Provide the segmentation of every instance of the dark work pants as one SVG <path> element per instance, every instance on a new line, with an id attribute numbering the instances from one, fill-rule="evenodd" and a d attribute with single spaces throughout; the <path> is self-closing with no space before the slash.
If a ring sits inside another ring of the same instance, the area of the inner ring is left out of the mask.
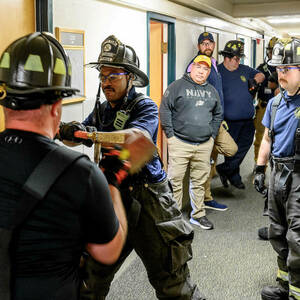
<path id="1" fill-rule="evenodd" d="M 130 195 L 122 193 L 122 197 L 123 201 L 133 200 L 134 209 L 129 210 L 128 215 L 128 238 L 125 246 L 118 261 L 114 264 L 109 266 L 98 263 L 90 257 L 87 258 L 83 274 L 83 284 L 81 290 L 81 300 L 101 300 L 105 298 L 109 291 L 110 286 L 115 274 L 131 251 L 134 249 L 142 261 L 146 269 L 150 283 L 156 289 L 156 295 L 158 299 L 203 299 L 196 285 L 191 280 L 187 263 L 192 257 L 191 245 L 193 237 L 193 231 L 189 223 L 184 220 L 173 197 L 169 182 L 166 180 L 161 183 L 135 186 Z M 134 284 L 132 281 L 127 284 Z M 135 217 L 139 214 L 138 218 Z"/>
<path id="2" fill-rule="evenodd" d="M 278 264 L 279 270 L 288 273 L 287 279 L 283 276 L 278 275 L 278 281 L 284 281 L 288 280 L 290 287 L 290 292 L 292 291 L 293 287 L 300 288 L 300 172 L 293 172 L 293 163 L 273 163 L 269 185 L 269 209 L 268 211 L 270 220 L 269 239 L 274 249 L 278 255 Z"/>
<path id="3" fill-rule="evenodd" d="M 241 177 L 239 173 L 240 171 L 240 166 L 243 160 L 246 155 L 252 144 L 255 130 L 254 126 L 253 119 L 248 120 L 236 121 L 230 121 L 226 120 L 229 128 L 228 132 L 234 140 L 238 146 L 238 150 L 234 156 L 230 157 L 225 157 L 224 163 L 218 165 L 218 172 L 225 175 L 231 183 L 241 183 Z"/>

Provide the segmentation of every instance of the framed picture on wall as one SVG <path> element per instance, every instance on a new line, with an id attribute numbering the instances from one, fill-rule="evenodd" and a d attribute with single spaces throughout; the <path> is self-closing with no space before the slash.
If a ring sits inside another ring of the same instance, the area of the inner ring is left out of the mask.
<path id="1" fill-rule="evenodd" d="M 71 86 L 80 90 L 77 94 L 71 97 L 67 98 L 63 100 L 63 104 L 67 104 L 72 103 L 84 101 L 86 99 L 85 94 L 85 70 L 84 66 L 85 62 L 85 44 L 84 31 L 82 30 L 68 29 L 57 27 L 55 29 L 55 34 L 57 39 L 62 45 L 66 51 L 70 59 L 72 65 L 72 69 Z"/>

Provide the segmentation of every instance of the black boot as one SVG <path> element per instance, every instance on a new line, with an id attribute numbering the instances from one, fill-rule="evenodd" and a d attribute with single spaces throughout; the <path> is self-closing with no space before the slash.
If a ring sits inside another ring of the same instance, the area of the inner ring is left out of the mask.
<path id="1" fill-rule="evenodd" d="M 229 186 L 227 179 L 227 176 L 223 173 L 222 172 L 219 167 L 219 164 L 218 166 L 217 164 L 216 169 L 219 175 L 221 183 L 222 183 L 223 187 L 228 188 Z"/>
<path id="2" fill-rule="evenodd" d="M 259 228 L 258 232 L 258 236 L 263 240 L 269 240 L 268 233 L 268 227 L 261 227 L 263 228 Z"/>
<path id="3" fill-rule="evenodd" d="M 289 291 L 281 286 L 267 286 L 262 289 L 261 294 L 262 300 L 289 300 Z"/>

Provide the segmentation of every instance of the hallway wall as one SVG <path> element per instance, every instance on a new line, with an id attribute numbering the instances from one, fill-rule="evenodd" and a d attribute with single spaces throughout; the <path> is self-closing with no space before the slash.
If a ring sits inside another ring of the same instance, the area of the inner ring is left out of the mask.
<path id="1" fill-rule="evenodd" d="M 238 32 L 248 37 L 250 41 L 255 37 L 262 37 L 259 33 L 221 20 L 170 2 L 165 0 L 145 1 L 137 1 L 133 0 L 129 1 L 71 0 L 53 0 L 53 26 L 71 29 L 80 29 L 85 31 L 85 56 L 86 63 L 96 61 L 98 57 L 102 41 L 110 34 L 114 34 L 123 42 L 132 46 L 136 51 L 140 59 L 141 69 L 147 73 L 147 61 L 148 57 L 147 48 L 147 11 L 163 14 L 171 17 L 176 18 L 175 30 L 176 34 L 176 78 L 181 77 L 187 64 L 197 51 L 197 39 L 200 33 L 208 26 L 215 28 L 219 30 L 221 39 L 229 35 L 235 37 Z M 86 93 L 87 99 L 82 103 L 73 104 L 64 106 L 63 115 L 63 120 L 67 121 L 76 119 L 81 120 L 92 110 L 98 85 L 98 72 L 92 69 L 86 69 Z M 142 89 L 141 92 L 146 92 L 146 89 Z"/>

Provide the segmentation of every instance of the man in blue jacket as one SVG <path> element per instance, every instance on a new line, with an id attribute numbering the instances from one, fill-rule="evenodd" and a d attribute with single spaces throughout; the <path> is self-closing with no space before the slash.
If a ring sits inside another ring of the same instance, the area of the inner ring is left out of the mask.
<path id="1" fill-rule="evenodd" d="M 233 157 L 225 157 L 225 162 L 217 166 L 217 170 L 224 187 L 228 187 L 228 181 L 234 186 L 239 189 L 245 189 L 245 185 L 242 181 L 240 174 L 240 166 L 243 160 L 252 144 L 255 131 L 253 121 L 254 114 L 253 95 L 248 91 L 257 88 L 259 83 L 263 81 L 265 77 L 262 73 L 246 65 L 240 64 L 240 60 L 244 55 L 244 42 L 237 40 L 231 40 L 226 43 L 224 50 L 219 53 L 225 57 L 223 63 L 218 65 L 218 69 L 221 74 L 223 86 L 224 100 L 224 119 L 227 123 L 229 128 L 229 132 L 238 146 L 238 151 Z"/>

